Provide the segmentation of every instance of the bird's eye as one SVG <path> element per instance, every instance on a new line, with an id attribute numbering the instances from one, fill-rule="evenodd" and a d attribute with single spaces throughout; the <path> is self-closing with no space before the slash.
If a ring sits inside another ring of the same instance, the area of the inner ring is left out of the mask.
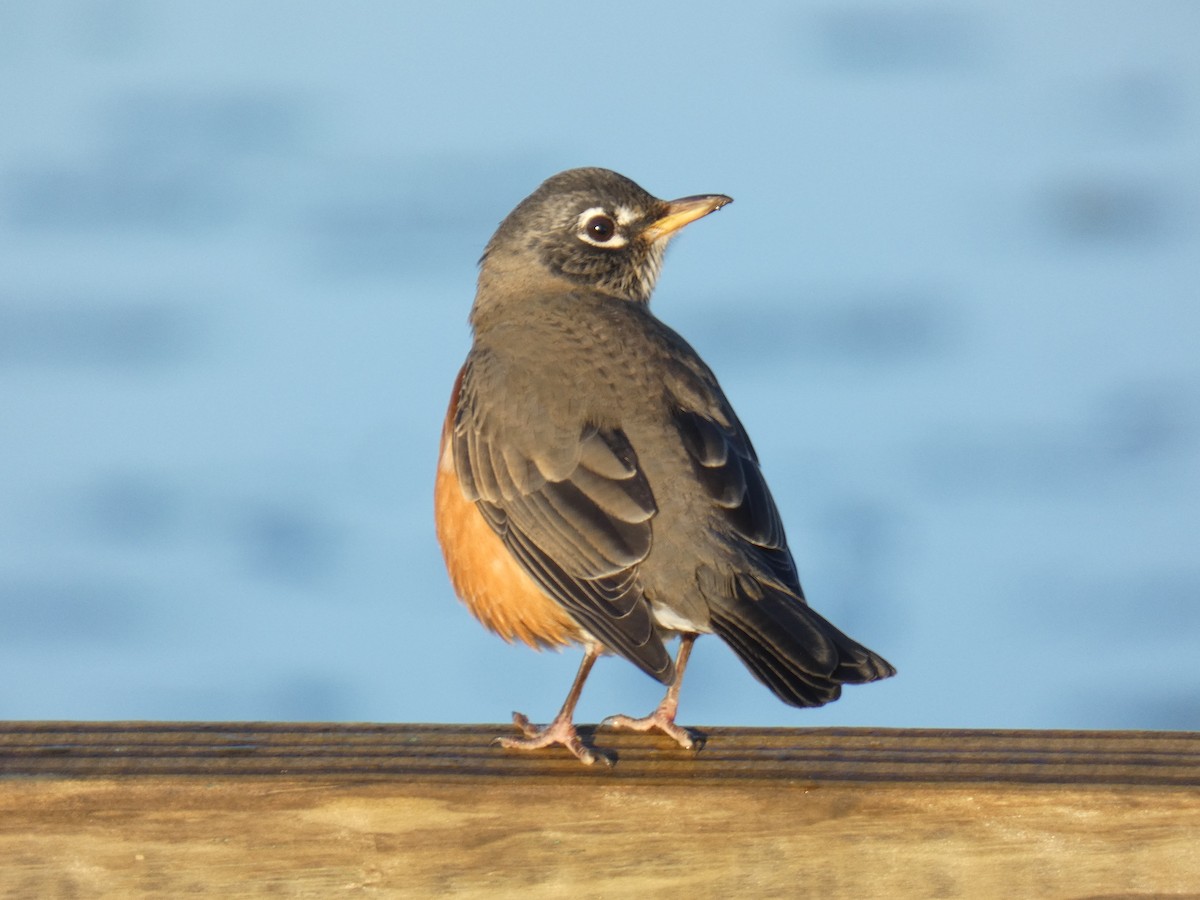
<path id="1" fill-rule="evenodd" d="M 576 236 L 584 243 L 610 251 L 621 249 L 628 241 L 618 225 L 624 221 L 611 215 L 604 207 L 594 206 L 580 213 L 576 221 Z"/>
<path id="2" fill-rule="evenodd" d="M 592 216 L 585 224 L 585 232 L 592 241 L 599 243 L 606 243 L 616 234 L 616 225 L 612 218 L 603 214 Z"/>

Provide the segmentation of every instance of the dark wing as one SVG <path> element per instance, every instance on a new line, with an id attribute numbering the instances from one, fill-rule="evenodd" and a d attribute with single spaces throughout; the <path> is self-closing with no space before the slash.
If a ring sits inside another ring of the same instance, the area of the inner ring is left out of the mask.
<path id="1" fill-rule="evenodd" d="M 895 670 L 881 657 L 849 638 L 806 604 L 780 518 L 748 436 L 726 402 L 714 408 L 712 416 L 680 409 L 674 423 L 693 462 L 695 472 L 718 513 L 715 518 L 734 560 L 724 578 L 709 567 L 702 567 L 699 584 L 709 603 L 713 630 L 734 650 L 753 673 L 785 702 L 798 706 L 818 706 L 838 698 L 843 683 L 859 683 L 890 676 Z"/>
<path id="2" fill-rule="evenodd" d="M 693 411 L 679 410 L 674 423 L 692 460 L 697 477 L 720 512 L 720 519 L 749 562 L 800 599 L 804 598 L 793 559 L 788 547 L 780 515 L 762 474 L 756 454 L 747 435 L 730 408 L 720 411 L 730 424 L 721 425 L 711 417 Z"/>
<path id="3" fill-rule="evenodd" d="M 570 434 L 544 420 L 517 424 L 489 417 L 478 408 L 469 368 L 465 375 L 453 433 L 455 464 L 462 488 L 528 574 L 591 635 L 665 684 L 674 678 L 673 664 L 660 638 L 636 575 L 651 548 L 651 523 L 658 507 L 625 433 L 588 425 Z"/>

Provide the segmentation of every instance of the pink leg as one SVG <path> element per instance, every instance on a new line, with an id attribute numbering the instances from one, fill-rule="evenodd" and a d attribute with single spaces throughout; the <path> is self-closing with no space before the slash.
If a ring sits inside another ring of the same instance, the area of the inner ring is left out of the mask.
<path id="1" fill-rule="evenodd" d="M 678 707 L 680 687 L 692 646 L 697 636 L 696 634 L 682 634 L 675 664 L 675 678 L 658 707 L 648 716 L 636 719 L 623 715 L 616 715 L 606 718 L 601 724 L 613 727 L 642 731 L 658 730 L 675 740 L 683 749 L 698 749 L 700 741 L 692 732 L 674 723 Z"/>
<path id="2" fill-rule="evenodd" d="M 545 726 L 539 727 L 532 724 L 523 713 L 514 712 L 513 721 L 524 734 L 526 738 L 511 738 L 499 737 L 493 742 L 508 749 L 534 750 L 557 744 L 562 745 L 587 766 L 599 761 L 612 766 L 612 761 L 606 754 L 588 747 L 582 742 L 572 721 L 575 707 L 579 699 L 585 681 L 599 654 L 599 648 L 590 645 L 585 648 L 585 654 L 572 686 L 562 707 L 553 721 Z"/>

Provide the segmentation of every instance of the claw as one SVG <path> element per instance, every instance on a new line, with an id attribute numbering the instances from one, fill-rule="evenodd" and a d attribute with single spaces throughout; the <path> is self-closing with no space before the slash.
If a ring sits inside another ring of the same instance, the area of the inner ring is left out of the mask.
<path id="1" fill-rule="evenodd" d="M 585 765 L 592 765 L 598 762 L 611 767 L 614 761 L 606 754 L 585 745 L 569 718 L 558 717 L 546 726 L 539 727 L 531 723 L 526 716 L 518 712 L 514 712 L 513 721 L 526 737 L 522 738 L 498 737 L 492 742 L 507 749 L 522 750 L 535 750 L 555 745 L 562 745 Z"/>
<path id="2" fill-rule="evenodd" d="M 675 723 L 673 714 L 660 707 L 647 717 L 637 718 L 619 714 L 608 717 L 601 722 L 601 726 L 645 732 L 658 731 L 675 740 L 683 749 L 698 750 L 703 744 L 702 738 L 694 732 Z"/>

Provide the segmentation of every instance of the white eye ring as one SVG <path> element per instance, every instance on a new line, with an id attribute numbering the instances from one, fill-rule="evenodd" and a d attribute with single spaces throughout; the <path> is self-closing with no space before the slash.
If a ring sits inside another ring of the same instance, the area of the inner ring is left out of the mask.
<path id="1" fill-rule="evenodd" d="M 578 226 L 577 235 L 579 239 L 593 246 L 609 249 L 617 249 L 626 245 L 626 239 L 619 229 L 617 221 L 602 207 L 594 207 L 586 210 L 578 216 Z"/>

